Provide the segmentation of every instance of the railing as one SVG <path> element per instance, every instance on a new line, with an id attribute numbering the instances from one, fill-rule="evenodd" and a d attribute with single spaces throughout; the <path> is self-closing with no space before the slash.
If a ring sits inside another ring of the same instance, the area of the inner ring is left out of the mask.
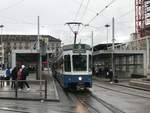
<path id="1" fill-rule="evenodd" d="M 4 79 L 0 80 L 0 99 L 16 99 L 31 100 L 39 100 L 43 99 L 46 100 L 47 98 L 47 80 L 2 80 Z M 25 84 L 23 83 L 27 82 L 29 84 L 30 88 L 30 90 L 24 86 Z M 20 87 L 20 83 L 23 84 L 23 88 L 21 91 Z M 14 84 L 13 88 L 12 85 L 12 84 Z M 40 84 L 42 85 L 40 88 Z"/>

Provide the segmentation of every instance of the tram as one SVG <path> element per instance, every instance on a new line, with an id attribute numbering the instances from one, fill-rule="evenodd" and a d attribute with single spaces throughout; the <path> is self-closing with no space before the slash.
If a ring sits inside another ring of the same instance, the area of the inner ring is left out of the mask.
<path id="1" fill-rule="evenodd" d="M 66 89 L 79 88 L 84 88 L 84 89 L 92 87 L 92 54 L 90 46 L 86 44 L 70 44 L 72 45 L 67 45 L 63 46 L 62 51 L 58 56 L 56 60 L 53 64 L 53 74 L 57 80 L 58 80 L 62 87 Z"/>

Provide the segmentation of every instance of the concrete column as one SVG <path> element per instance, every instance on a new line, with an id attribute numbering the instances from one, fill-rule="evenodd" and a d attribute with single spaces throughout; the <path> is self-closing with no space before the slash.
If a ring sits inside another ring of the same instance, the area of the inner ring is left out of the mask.
<path id="1" fill-rule="evenodd" d="M 146 67 L 147 68 L 145 68 L 147 72 L 145 73 L 150 73 L 149 67 L 150 63 L 149 56 L 150 58 L 149 53 L 150 55 L 149 50 L 150 50 L 149 43 L 149 37 L 147 37 L 146 40 L 146 54 L 145 56 L 146 60 L 145 58 L 146 62 L 146 65 L 145 63 Z M 146 57 L 146 56 L 147 56 L 148 57 Z"/>
<path id="2" fill-rule="evenodd" d="M 16 52 L 14 51 L 13 50 L 11 56 L 12 54 L 11 59 L 12 68 L 14 68 L 16 65 Z"/>
<path id="3" fill-rule="evenodd" d="M 144 71 L 144 75 L 147 75 L 148 73 L 148 65 L 146 65 L 150 63 L 147 62 L 147 56 L 145 51 L 143 54 L 143 65 Z"/>

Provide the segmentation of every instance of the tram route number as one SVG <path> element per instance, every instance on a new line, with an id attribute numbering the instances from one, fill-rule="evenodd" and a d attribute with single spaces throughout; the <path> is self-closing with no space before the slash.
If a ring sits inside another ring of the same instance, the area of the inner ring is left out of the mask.
<path id="1" fill-rule="evenodd" d="M 76 53 L 85 53 L 86 52 L 85 45 L 77 44 L 75 44 L 74 47 L 73 52 Z"/>

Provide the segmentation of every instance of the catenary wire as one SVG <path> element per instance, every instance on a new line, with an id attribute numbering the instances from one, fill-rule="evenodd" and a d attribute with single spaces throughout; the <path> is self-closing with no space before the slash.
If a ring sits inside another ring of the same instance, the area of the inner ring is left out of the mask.
<path id="1" fill-rule="evenodd" d="M 25 1 L 23 0 L 21 0 L 17 2 L 13 4 L 12 4 L 7 7 L 0 9 L 0 12 L 7 10 L 11 8 L 15 7 Z"/>
<path id="2" fill-rule="evenodd" d="M 78 32 L 81 33 L 85 27 L 86 26 L 90 26 L 90 23 L 95 20 L 95 18 L 105 11 L 105 10 L 109 7 L 116 1 L 118 0 L 113 0 L 101 10 L 89 21 L 86 25 L 82 27 L 82 29 Z"/>
<path id="3" fill-rule="evenodd" d="M 76 21 L 78 15 L 83 4 L 84 0 L 81 1 L 83 2 L 81 2 L 79 7 L 76 13 L 74 21 L 75 20 Z"/>
<path id="4" fill-rule="evenodd" d="M 91 0 L 88 0 L 86 5 L 85 8 L 85 9 L 82 15 L 81 20 L 82 20 L 86 13 L 87 12 L 90 1 Z"/>
<path id="5" fill-rule="evenodd" d="M 115 2 L 117 0 L 112 0 L 109 4 L 105 6 L 102 10 L 97 13 L 88 23 L 89 24 L 93 21 L 94 21 L 97 16 L 98 16 L 103 12 Z"/>
<path id="6" fill-rule="evenodd" d="M 92 13 L 96 13 L 93 9 L 89 8 L 86 9 Z M 80 4 L 80 2 L 79 1 L 71 0 L 75 3 Z M 83 7 L 87 7 L 84 5 L 83 3 Z"/>

